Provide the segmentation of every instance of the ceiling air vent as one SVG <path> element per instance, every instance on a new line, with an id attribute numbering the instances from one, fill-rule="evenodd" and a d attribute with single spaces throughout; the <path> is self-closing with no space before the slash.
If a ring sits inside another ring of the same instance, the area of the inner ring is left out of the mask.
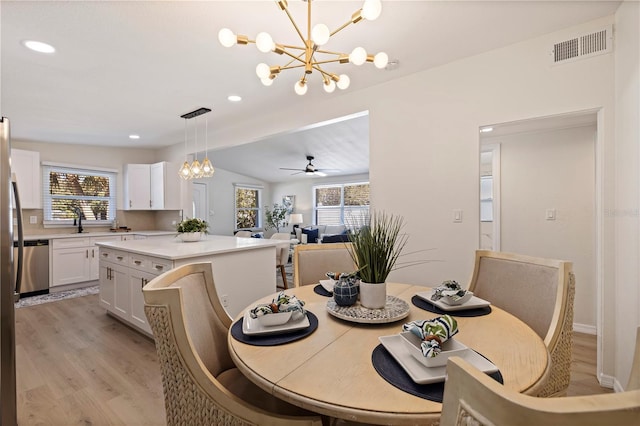
<path id="1" fill-rule="evenodd" d="M 554 44 L 552 52 L 552 63 L 557 64 L 590 57 L 611 52 L 613 46 L 612 25 L 600 30 L 580 35 L 576 37 L 560 42 Z"/>

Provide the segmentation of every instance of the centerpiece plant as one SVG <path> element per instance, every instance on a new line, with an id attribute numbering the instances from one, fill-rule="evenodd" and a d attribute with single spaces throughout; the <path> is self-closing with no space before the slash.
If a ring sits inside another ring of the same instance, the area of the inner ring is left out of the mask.
<path id="1" fill-rule="evenodd" d="M 360 287 L 360 294 L 361 304 L 368 308 L 383 308 L 386 303 L 386 280 L 388 276 L 395 267 L 400 256 L 407 242 L 407 235 L 402 232 L 404 221 L 402 217 L 382 212 L 373 212 L 365 218 L 357 229 L 349 235 L 350 244 L 348 249 L 352 259 L 356 265 L 361 282 Z M 370 298 L 368 292 L 372 293 Z"/>
<path id="2" fill-rule="evenodd" d="M 189 241 L 198 241 L 203 234 L 208 234 L 209 224 L 205 221 L 198 218 L 188 218 L 178 223 L 176 229 L 179 235 L 181 235 L 182 240 L 186 242 Z"/>

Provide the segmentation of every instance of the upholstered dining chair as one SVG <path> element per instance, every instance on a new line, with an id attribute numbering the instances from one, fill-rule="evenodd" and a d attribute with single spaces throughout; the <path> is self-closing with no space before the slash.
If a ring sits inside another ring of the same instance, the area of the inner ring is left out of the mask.
<path id="1" fill-rule="evenodd" d="M 296 245 L 294 249 L 294 283 L 296 287 L 304 285 L 310 285 L 319 283 L 319 280 L 326 279 L 326 272 L 352 272 L 357 269 L 347 248 L 350 243 L 334 243 L 330 244 L 310 244 Z"/>
<path id="2" fill-rule="evenodd" d="M 288 284 L 286 275 L 286 271 L 285 267 L 288 263 L 289 258 L 290 244 L 283 245 L 276 248 L 276 267 L 279 268 L 282 277 L 284 289 L 288 289 Z M 274 239 L 286 241 L 291 241 L 291 234 L 287 233 L 274 233 L 269 239 Z"/>
<path id="3" fill-rule="evenodd" d="M 565 394 L 570 381 L 570 376 L 575 279 L 571 262 L 527 256 L 518 254 L 478 250 L 476 254 L 474 271 L 469 288 L 475 295 L 514 315 L 526 323 L 542 338 L 550 353 L 550 371 L 548 378 L 524 393 L 537 396 L 561 396 Z"/>
<path id="4" fill-rule="evenodd" d="M 446 371 L 447 375 L 444 392 L 442 415 L 440 421 L 441 426 L 467 425 L 484 426 L 537 426 L 542 425 L 565 426 L 597 426 L 601 425 L 634 426 L 639 425 L 640 413 L 640 390 L 584 396 L 577 396 L 553 398 L 539 398 L 519 393 L 506 388 L 461 358 L 453 357 L 448 360 Z"/>
<path id="5" fill-rule="evenodd" d="M 252 234 L 252 232 L 250 231 L 237 231 L 235 234 L 236 237 L 246 238 L 250 238 Z"/>
<path id="6" fill-rule="evenodd" d="M 213 278 L 211 262 L 184 265 L 164 273 L 148 283 L 143 289 L 145 312 L 153 332 L 162 374 L 167 425 L 309 425 L 318 426 L 322 424 L 320 416 L 281 401 L 256 386 L 240 373 L 233 363 L 228 352 L 227 335 L 232 322 L 219 301 Z"/>

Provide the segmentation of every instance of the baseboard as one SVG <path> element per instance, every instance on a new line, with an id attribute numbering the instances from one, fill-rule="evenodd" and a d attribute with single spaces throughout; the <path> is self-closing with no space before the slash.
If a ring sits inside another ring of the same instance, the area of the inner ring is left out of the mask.
<path id="1" fill-rule="evenodd" d="M 574 323 L 573 326 L 573 331 L 586 334 L 595 335 L 597 334 L 596 329 L 596 327 L 594 326 L 583 324 Z"/>
<path id="2" fill-rule="evenodd" d="M 601 386 L 607 388 L 614 389 L 615 383 L 617 383 L 617 380 L 612 376 L 601 374 L 599 377 L 599 382 Z"/>

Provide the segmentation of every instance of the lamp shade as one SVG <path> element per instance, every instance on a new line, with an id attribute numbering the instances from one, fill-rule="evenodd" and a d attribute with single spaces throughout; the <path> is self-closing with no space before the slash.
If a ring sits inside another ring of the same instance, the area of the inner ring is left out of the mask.
<path id="1" fill-rule="evenodd" d="M 291 214 L 290 217 L 289 222 L 292 224 L 299 224 L 303 223 L 303 215 L 301 214 Z"/>

